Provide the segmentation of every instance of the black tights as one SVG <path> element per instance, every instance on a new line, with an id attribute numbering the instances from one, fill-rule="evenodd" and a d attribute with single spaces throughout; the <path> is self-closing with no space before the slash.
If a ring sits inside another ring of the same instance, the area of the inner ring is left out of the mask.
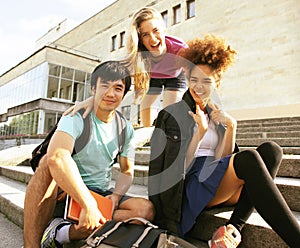
<path id="1" fill-rule="evenodd" d="M 282 159 L 282 150 L 275 142 L 266 142 L 261 145 L 255 150 L 247 150 L 237 153 L 234 158 L 233 164 L 237 177 L 245 181 L 240 197 L 231 217 L 227 224 L 232 224 L 240 230 L 242 229 L 255 207 L 256 210 L 273 229 L 290 247 L 300 247 L 300 227 L 280 192 L 276 186 L 273 180 L 275 177 Z"/>

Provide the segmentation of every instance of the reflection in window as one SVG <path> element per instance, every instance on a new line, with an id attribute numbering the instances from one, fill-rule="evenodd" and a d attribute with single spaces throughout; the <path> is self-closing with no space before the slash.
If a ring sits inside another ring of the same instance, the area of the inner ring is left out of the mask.
<path id="1" fill-rule="evenodd" d="M 120 35 L 120 48 L 125 46 L 125 31 L 123 32 L 121 32 Z"/>
<path id="2" fill-rule="evenodd" d="M 187 1 L 187 19 L 191 18 L 195 16 L 195 0 L 191 0 Z"/>
<path id="3" fill-rule="evenodd" d="M 85 80 L 86 72 L 75 70 L 75 81 L 84 82 L 85 82 Z"/>
<path id="4" fill-rule="evenodd" d="M 73 80 L 74 69 L 73 69 L 66 67 L 62 67 L 62 71 L 61 78 Z"/>
<path id="5" fill-rule="evenodd" d="M 116 39 L 117 41 L 117 36 L 116 35 L 112 37 L 112 46 L 111 50 L 114 51 L 117 49 L 117 44 Z"/>
<path id="6" fill-rule="evenodd" d="M 77 101 L 81 101 L 84 100 L 84 84 L 76 83 L 75 82 L 74 91 L 73 98 L 73 102 Z"/>
<path id="7" fill-rule="evenodd" d="M 173 24 L 175 24 L 180 23 L 181 17 L 181 8 L 180 4 L 174 7 L 173 8 Z"/>
<path id="8" fill-rule="evenodd" d="M 71 80 L 61 79 L 60 91 L 61 93 L 59 97 L 59 98 L 69 100 L 70 100 L 72 99 L 67 97 L 69 96 L 66 94 L 67 90 L 68 87 L 72 87 L 72 82 Z"/>
<path id="9" fill-rule="evenodd" d="M 13 117 L 9 117 L 7 122 L 5 123 L 1 123 L 0 130 L 0 136 L 5 135 L 14 135 L 21 134 L 28 135 L 37 134 L 38 123 L 39 115 L 39 111 L 32 111 L 30 112 L 14 116 Z"/>
<path id="10" fill-rule="evenodd" d="M 121 111 L 121 112 L 125 117 L 127 120 L 130 120 L 130 116 L 131 106 L 129 105 L 125 106 L 122 106 Z"/>
<path id="11" fill-rule="evenodd" d="M 85 99 L 90 96 L 90 85 L 88 81 L 90 78 L 90 74 L 88 73 L 71 68 L 66 67 L 52 64 L 49 64 L 49 72 L 48 83 L 47 98 L 55 98 L 62 99 L 73 102 L 77 101 L 81 101 Z"/>
<path id="12" fill-rule="evenodd" d="M 61 116 L 62 115 L 57 113 L 51 112 L 47 112 L 45 113 L 44 128 L 44 132 L 47 133 L 52 129 L 58 120 Z"/>
<path id="13" fill-rule="evenodd" d="M 61 66 L 53 64 L 49 64 L 49 75 L 55 76 L 58 77 L 60 76 L 60 72 Z"/>
<path id="14" fill-rule="evenodd" d="M 166 27 L 167 27 L 168 21 L 168 13 L 169 12 L 165 11 L 161 13 L 163 19 Z"/>
<path id="15" fill-rule="evenodd" d="M 47 98 L 57 97 L 57 93 L 59 82 L 59 78 L 49 76 L 48 85 Z"/>

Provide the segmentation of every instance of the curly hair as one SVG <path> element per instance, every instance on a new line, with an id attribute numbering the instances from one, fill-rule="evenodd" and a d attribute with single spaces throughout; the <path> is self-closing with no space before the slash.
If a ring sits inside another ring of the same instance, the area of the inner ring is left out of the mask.
<path id="1" fill-rule="evenodd" d="M 183 63 L 185 67 L 186 67 L 191 71 L 195 65 L 207 65 L 211 67 L 217 77 L 218 82 L 220 80 L 223 74 L 227 69 L 227 68 L 233 64 L 235 59 L 236 51 L 226 44 L 226 40 L 224 38 L 211 34 L 207 34 L 202 38 L 196 38 L 187 42 L 188 48 L 181 50 L 183 51 L 179 55 L 185 59 Z"/>

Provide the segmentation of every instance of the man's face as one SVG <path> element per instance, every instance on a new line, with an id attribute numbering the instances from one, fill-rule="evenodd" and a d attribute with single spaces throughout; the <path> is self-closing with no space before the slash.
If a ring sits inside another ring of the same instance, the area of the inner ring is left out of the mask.
<path id="1" fill-rule="evenodd" d="M 123 98 L 124 94 L 125 86 L 122 80 L 121 79 L 116 81 L 108 81 L 106 82 L 101 80 L 101 78 L 98 78 L 96 85 L 96 90 L 94 87 L 93 90 L 92 89 L 95 99 L 95 111 L 96 113 L 96 109 L 107 112 L 114 111 L 120 104 Z"/>

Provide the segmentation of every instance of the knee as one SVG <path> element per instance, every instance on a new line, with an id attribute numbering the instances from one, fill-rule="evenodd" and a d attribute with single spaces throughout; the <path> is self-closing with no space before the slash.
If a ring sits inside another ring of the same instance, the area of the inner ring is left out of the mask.
<path id="1" fill-rule="evenodd" d="M 259 146 L 258 146 L 256 150 L 261 154 L 268 154 L 277 155 L 281 157 L 283 153 L 282 149 L 276 142 L 270 141 L 268 141 L 263 143 Z"/>
<path id="2" fill-rule="evenodd" d="M 252 173 L 261 167 L 263 163 L 262 159 L 259 153 L 255 150 L 249 150 L 251 149 L 243 151 L 242 151 L 236 154 L 234 158 L 233 163 L 234 169 L 238 178 L 243 179 L 245 179 L 245 175 L 249 175 L 247 174 Z"/>
<path id="3" fill-rule="evenodd" d="M 276 143 L 272 141 L 269 141 L 262 144 L 256 149 L 258 153 L 259 153 L 266 165 L 272 177 L 276 177 L 275 176 L 281 163 L 283 154 L 282 148 Z"/>
<path id="4" fill-rule="evenodd" d="M 137 210 L 137 216 L 144 218 L 150 221 L 152 221 L 154 219 L 155 215 L 155 210 L 154 206 L 152 202 L 146 199 L 140 198 L 138 204 L 139 208 Z"/>

